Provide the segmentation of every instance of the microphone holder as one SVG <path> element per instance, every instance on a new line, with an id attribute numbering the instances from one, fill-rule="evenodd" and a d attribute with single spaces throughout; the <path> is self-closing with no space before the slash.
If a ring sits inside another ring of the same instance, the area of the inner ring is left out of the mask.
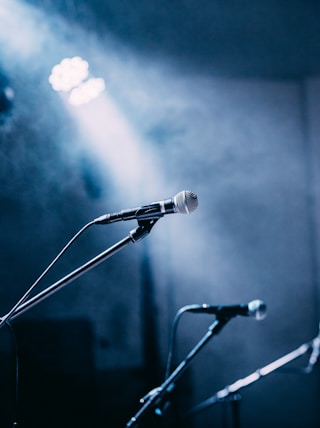
<path id="1" fill-rule="evenodd" d="M 187 355 L 167 379 L 158 387 L 152 390 L 139 401 L 145 404 L 137 412 L 129 421 L 125 427 L 128 428 L 137 427 L 140 420 L 145 414 L 149 410 L 161 405 L 161 401 L 167 393 L 171 392 L 174 387 L 174 383 L 181 375 L 195 356 L 214 335 L 218 334 L 231 318 L 217 317 L 213 323 L 209 326 L 207 333 L 203 337 Z"/>
<path id="2" fill-rule="evenodd" d="M 31 308 L 79 277 L 94 267 L 112 256 L 118 252 L 130 243 L 135 243 L 139 241 L 147 235 L 158 220 L 160 218 L 155 218 L 147 220 L 142 220 L 138 221 L 138 227 L 129 232 L 128 236 L 101 253 L 70 273 L 33 297 L 20 304 L 14 311 L 10 311 L 5 315 L 0 318 L 2 326 L 11 319 L 14 319 Z"/>

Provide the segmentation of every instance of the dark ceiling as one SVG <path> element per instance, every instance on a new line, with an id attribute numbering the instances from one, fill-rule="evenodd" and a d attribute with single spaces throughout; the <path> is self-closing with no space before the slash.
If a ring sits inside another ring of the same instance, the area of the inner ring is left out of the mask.
<path id="1" fill-rule="evenodd" d="M 75 19 L 83 26 L 100 34 L 108 34 L 125 46 L 144 55 L 155 57 L 165 57 L 167 61 L 197 72 L 209 73 L 215 76 L 287 79 L 299 79 L 307 76 L 320 75 L 320 2 L 316 0 L 303 1 L 299 0 L 284 1 L 272 0 L 251 1 L 224 0 L 160 0 L 141 0 L 137 2 L 130 0 L 27 0 L 48 10 L 57 10 L 70 19 Z"/>

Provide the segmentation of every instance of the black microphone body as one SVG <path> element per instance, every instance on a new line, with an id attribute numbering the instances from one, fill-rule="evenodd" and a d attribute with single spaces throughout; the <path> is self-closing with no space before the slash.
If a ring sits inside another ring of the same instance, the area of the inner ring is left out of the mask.
<path id="1" fill-rule="evenodd" d="M 145 220 L 155 218 L 159 218 L 167 214 L 176 213 L 175 205 L 172 199 L 168 199 L 162 202 L 158 202 L 143 206 L 131 209 L 122 210 L 119 212 L 107 214 L 100 219 L 100 224 L 106 224 L 113 223 L 119 221 L 124 221 L 136 219 Z"/>
<path id="2" fill-rule="evenodd" d="M 265 318 L 266 314 L 266 306 L 264 302 L 260 300 L 254 300 L 246 304 L 224 306 L 221 305 L 217 306 L 205 304 L 199 305 L 191 305 L 187 307 L 187 311 L 197 313 L 215 314 L 217 317 L 228 318 L 234 317 L 239 315 L 242 316 L 247 316 L 256 318 L 258 320 Z"/>
<path id="3" fill-rule="evenodd" d="M 307 371 L 312 371 L 314 367 L 317 363 L 319 359 L 320 353 L 320 329 L 319 332 L 317 336 L 313 339 L 312 344 L 312 351 L 309 360 L 307 368 Z"/>
<path id="4" fill-rule="evenodd" d="M 167 214 L 178 213 L 189 214 L 197 208 L 198 204 L 197 196 L 192 191 L 182 191 L 172 198 L 171 198 L 149 204 L 144 206 L 123 210 L 119 212 L 106 214 L 94 220 L 95 224 L 107 224 L 119 221 L 124 221 L 136 219 L 140 220 L 157 219 Z"/>

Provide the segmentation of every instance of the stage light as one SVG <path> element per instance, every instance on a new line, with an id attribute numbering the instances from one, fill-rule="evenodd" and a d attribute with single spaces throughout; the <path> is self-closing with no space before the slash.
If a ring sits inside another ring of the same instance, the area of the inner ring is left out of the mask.
<path id="1" fill-rule="evenodd" d="M 99 96 L 101 92 L 105 89 L 105 84 L 104 79 L 100 78 L 92 78 L 82 83 L 77 87 L 73 88 L 69 96 L 69 103 L 73 105 L 79 105 L 87 103 Z"/>
<path id="2" fill-rule="evenodd" d="M 99 96 L 101 92 L 105 89 L 105 84 L 104 79 L 100 78 L 89 77 L 89 66 L 88 62 L 79 56 L 77 56 L 70 58 L 65 58 L 58 64 L 53 67 L 48 80 L 52 87 L 56 91 L 69 93 L 68 100 L 70 104 L 77 106 L 86 103 Z"/>
<path id="3" fill-rule="evenodd" d="M 81 57 L 77 56 L 72 58 L 65 58 L 58 64 L 53 67 L 51 73 L 49 77 L 49 81 L 53 89 L 56 91 L 68 92 L 79 85 L 88 77 L 89 73 L 89 67 L 88 62 L 84 60 Z"/>

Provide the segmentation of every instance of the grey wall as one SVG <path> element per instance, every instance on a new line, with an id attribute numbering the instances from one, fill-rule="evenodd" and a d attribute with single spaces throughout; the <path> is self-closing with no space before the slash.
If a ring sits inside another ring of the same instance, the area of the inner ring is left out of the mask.
<path id="1" fill-rule="evenodd" d="M 193 118 L 198 125 L 200 140 L 193 144 L 193 151 L 187 149 L 179 158 L 187 180 L 192 176 L 199 191 L 199 209 L 188 222 L 186 231 L 181 218 L 167 219 L 173 243 L 165 260 L 166 265 L 171 267 L 171 272 L 166 279 L 168 300 L 172 310 L 172 298 L 177 308 L 192 303 L 230 304 L 244 302 L 259 298 L 268 304 L 268 317 L 259 323 L 249 319 L 235 319 L 202 353 L 192 368 L 193 398 L 195 403 L 211 395 L 224 386 L 283 356 L 317 334 L 318 309 L 317 298 L 318 283 L 314 241 L 316 233 L 314 202 L 310 188 L 310 160 L 314 159 L 306 136 L 304 118 L 304 96 L 309 100 L 309 94 L 300 83 L 228 81 L 219 81 L 219 90 L 205 88 L 206 112 L 200 119 L 194 111 L 195 98 L 192 98 Z M 290 423 L 300 425 L 308 420 L 309 427 L 316 423 L 315 401 L 318 381 L 314 378 L 313 386 L 308 384 L 311 380 L 302 376 L 283 374 L 276 375 L 243 393 L 243 410 L 246 426 L 256 426 L 258 416 L 260 426 Z M 188 315 L 194 319 L 182 322 L 178 348 L 180 359 L 205 333 L 210 320 L 199 319 L 200 315 Z M 310 393 L 309 399 L 298 406 L 291 403 L 301 403 L 301 389 L 305 393 L 307 387 Z M 155 271 L 163 294 L 163 268 Z M 201 424 L 216 421 L 210 412 L 207 419 L 196 419 Z M 163 310 L 160 306 L 158 319 L 162 319 Z M 297 367 L 303 367 L 303 361 L 297 361 Z"/>

